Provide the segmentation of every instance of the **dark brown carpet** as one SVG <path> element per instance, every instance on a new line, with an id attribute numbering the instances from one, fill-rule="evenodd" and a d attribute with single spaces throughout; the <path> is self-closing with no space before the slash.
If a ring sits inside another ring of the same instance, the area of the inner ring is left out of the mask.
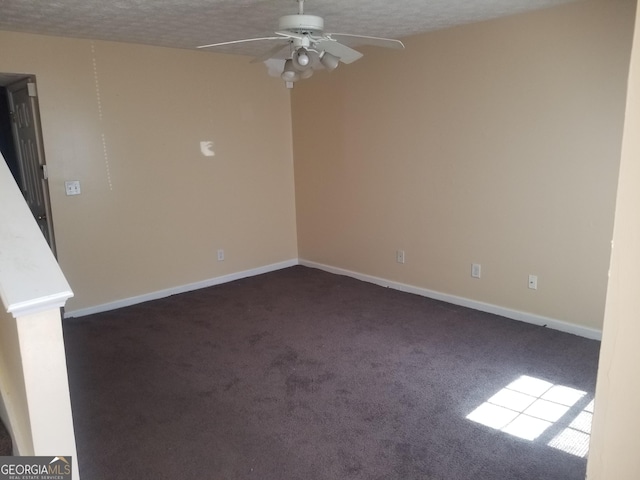
<path id="1" fill-rule="evenodd" d="M 2 421 L 0 421 L 0 456 L 13 456 L 13 449 L 12 440 L 10 435 Z"/>
<path id="2" fill-rule="evenodd" d="M 391 479 L 584 480 L 586 460 L 547 446 L 552 430 L 532 443 L 470 421 L 464 417 L 498 391 L 523 374 L 586 391 L 593 397 L 599 347 L 597 342 L 303 267 L 292 268 L 114 311 L 65 321 L 64 328 L 80 468 L 84 479 L 253 479 L 268 480 Z"/>

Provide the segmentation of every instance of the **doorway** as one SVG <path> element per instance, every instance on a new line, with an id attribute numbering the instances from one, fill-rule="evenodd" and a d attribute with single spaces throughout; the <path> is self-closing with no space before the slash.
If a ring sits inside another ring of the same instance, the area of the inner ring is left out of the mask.
<path id="1" fill-rule="evenodd" d="M 55 255 L 56 253 L 50 202 L 47 170 L 42 139 L 36 80 L 34 75 L 0 73 L 0 150 L 47 242 Z"/>

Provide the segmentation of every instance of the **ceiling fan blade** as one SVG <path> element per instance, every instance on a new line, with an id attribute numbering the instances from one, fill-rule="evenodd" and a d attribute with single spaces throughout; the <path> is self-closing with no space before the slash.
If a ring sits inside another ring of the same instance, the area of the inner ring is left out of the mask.
<path id="1" fill-rule="evenodd" d="M 259 56 L 254 58 L 250 63 L 259 63 L 272 58 L 282 50 L 288 46 L 290 42 L 288 41 L 285 43 L 277 45 L 268 51 L 263 54 Z"/>
<path id="2" fill-rule="evenodd" d="M 292 38 L 296 39 L 301 40 L 306 37 L 305 36 L 305 35 L 287 31 L 276 31 L 275 34 L 285 38 Z"/>
<path id="3" fill-rule="evenodd" d="M 332 39 L 322 39 L 314 42 L 314 49 L 319 50 L 323 50 L 339 58 L 343 63 L 348 64 L 353 62 L 361 58 L 363 54 Z"/>
<path id="4" fill-rule="evenodd" d="M 351 40 L 356 41 L 361 44 L 369 45 L 388 48 L 404 49 L 404 44 L 400 40 L 377 37 L 358 35 L 336 33 L 327 34 L 328 37 L 340 41 L 346 40 L 347 41 Z"/>
<path id="5" fill-rule="evenodd" d="M 276 37 L 263 37 L 246 39 L 231 41 L 217 43 L 205 45 L 195 47 L 199 49 L 205 48 L 222 46 L 236 44 L 252 42 L 258 41 L 273 40 L 282 40 L 282 36 Z"/>

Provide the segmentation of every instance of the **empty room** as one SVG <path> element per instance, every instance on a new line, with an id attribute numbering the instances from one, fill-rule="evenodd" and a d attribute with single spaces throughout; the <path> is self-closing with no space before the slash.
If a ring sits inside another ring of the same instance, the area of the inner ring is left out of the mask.
<path id="1" fill-rule="evenodd" d="M 3 304 L 0 335 L 0 413 L 13 456 L 71 456 L 75 478 L 341 479 L 632 479 L 640 476 L 636 434 L 640 419 L 633 400 L 638 394 L 638 282 L 632 268 L 638 265 L 638 65 L 635 0 L 398 2 L 315 0 L 56 2 L 7 0 L 0 8 L 1 163 L 0 286 Z M 28 158 L 23 123 L 33 126 L 36 157 Z M 59 294 L 42 294 L 37 286 L 53 277 L 61 285 Z"/>

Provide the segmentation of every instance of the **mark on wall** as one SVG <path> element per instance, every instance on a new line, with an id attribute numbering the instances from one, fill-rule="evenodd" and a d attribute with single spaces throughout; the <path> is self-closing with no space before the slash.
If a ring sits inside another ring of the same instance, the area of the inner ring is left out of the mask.
<path id="1" fill-rule="evenodd" d="M 203 156 L 207 157 L 211 157 L 215 156 L 215 153 L 213 149 L 214 143 L 213 141 L 201 141 L 200 144 L 200 149 Z"/>
<path id="2" fill-rule="evenodd" d="M 98 117 L 102 127 L 103 118 L 103 114 L 101 97 L 97 64 L 95 46 L 93 42 L 91 42 L 91 47 L 93 68 L 98 112 Z M 107 145 L 104 131 L 101 136 L 107 181 L 110 191 L 113 191 L 110 169 Z"/>

